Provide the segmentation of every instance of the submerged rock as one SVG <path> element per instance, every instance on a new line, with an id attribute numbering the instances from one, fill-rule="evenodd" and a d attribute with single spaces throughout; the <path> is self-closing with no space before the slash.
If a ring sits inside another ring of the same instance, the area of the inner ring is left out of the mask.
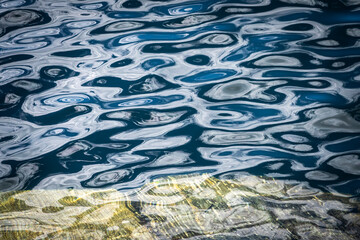
<path id="1" fill-rule="evenodd" d="M 234 174 L 223 176 L 219 179 L 205 175 L 189 175 L 161 178 L 147 184 L 140 189 L 127 193 L 121 193 L 115 190 L 37 190 L 0 193 L 0 239 L 147 239 L 290 239 L 356 239 L 360 234 L 360 224 L 359 203 L 347 197 L 322 192 L 299 183 L 290 183 L 246 175 Z"/>

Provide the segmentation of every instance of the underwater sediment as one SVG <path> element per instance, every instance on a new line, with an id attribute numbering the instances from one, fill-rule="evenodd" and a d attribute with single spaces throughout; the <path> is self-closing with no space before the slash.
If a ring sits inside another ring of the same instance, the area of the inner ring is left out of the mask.
<path id="1" fill-rule="evenodd" d="M 224 175 L 218 178 L 203 174 L 159 178 L 138 189 L 123 193 L 113 189 L 102 189 L 34 190 L 5 192 L 0 194 L 0 239 L 11 239 L 332 239 L 336 240 L 357 239 L 360 234 L 360 225 L 359 202 L 352 198 L 320 191 L 300 182 L 289 182 L 237 173 Z"/>

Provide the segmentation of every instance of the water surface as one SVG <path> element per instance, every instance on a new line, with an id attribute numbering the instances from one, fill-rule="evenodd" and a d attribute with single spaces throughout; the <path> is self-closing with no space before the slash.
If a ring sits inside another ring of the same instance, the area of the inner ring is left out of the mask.
<path id="1" fill-rule="evenodd" d="M 359 197 L 360 191 L 360 3 L 356 0 L 224 0 L 220 1 L 136 0 L 79 1 L 51 0 L 2 0 L 0 7 L 0 239 L 56 239 L 88 237 L 108 239 L 118 237 L 134 239 L 210 239 L 325 239 L 356 239 L 360 232 Z"/>

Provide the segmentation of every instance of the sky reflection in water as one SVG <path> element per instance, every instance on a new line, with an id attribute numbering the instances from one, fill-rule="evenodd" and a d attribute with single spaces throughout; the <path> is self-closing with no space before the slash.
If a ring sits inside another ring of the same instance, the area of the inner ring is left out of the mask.
<path id="1" fill-rule="evenodd" d="M 323 191 L 358 196 L 360 168 L 359 149 L 360 143 L 359 100 L 360 78 L 359 57 L 360 23 L 359 4 L 354 1 L 281 0 L 207 1 L 88 1 L 1 1 L 0 6 L 0 83 L 1 99 L 0 136 L 0 191 L 32 189 L 99 188 L 134 189 L 159 176 L 205 172 L 217 176 L 234 171 L 240 171 L 255 175 L 304 182 Z"/>

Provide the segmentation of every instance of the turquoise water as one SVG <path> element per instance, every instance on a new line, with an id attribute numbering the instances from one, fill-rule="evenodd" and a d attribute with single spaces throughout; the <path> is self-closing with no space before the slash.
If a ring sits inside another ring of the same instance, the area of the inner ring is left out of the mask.
<path id="1" fill-rule="evenodd" d="M 231 173 L 243 173 L 302 183 L 326 192 L 345 194 L 356 198 L 360 193 L 360 101 L 360 4 L 356 1 L 281 0 L 201 1 L 79 1 L 17 0 L 0 2 L 0 91 L 1 95 L 0 140 L 0 190 L 88 188 L 114 188 L 120 190 L 134 189 L 157 177 L 194 173 L 207 173 L 216 177 Z"/>

